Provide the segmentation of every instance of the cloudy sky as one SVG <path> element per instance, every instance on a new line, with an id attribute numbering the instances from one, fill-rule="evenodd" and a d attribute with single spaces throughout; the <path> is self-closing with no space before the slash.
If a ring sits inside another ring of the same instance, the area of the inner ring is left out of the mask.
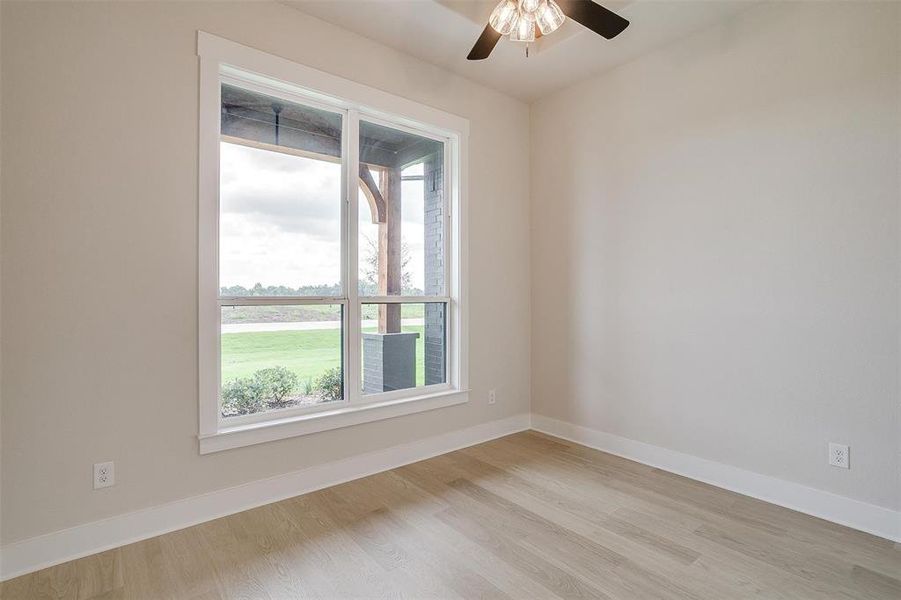
<path id="1" fill-rule="evenodd" d="M 223 142 L 221 148 L 220 286 L 241 285 L 248 288 L 256 284 L 296 287 L 307 285 L 332 284 L 340 281 L 340 210 L 341 168 L 339 164 L 282 154 Z M 423 284 L 423 200 L 421 182 L 403 182 L 402 237 L 410 251 L 409 271 L 412 285 L 421 288 Z M 366 201 L 361 196 L 359 216 L 361 263 L 370 246 L 364 238 L 377 239 L 377 225 L 373 224 Z"/>

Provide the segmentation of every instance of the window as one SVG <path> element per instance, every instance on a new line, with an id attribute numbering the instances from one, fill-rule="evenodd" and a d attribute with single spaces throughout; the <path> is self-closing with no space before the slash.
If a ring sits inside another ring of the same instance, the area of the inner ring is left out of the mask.
<path id="1" fill-rule="evenodd" d="M 205 34 L 199 34 L 201 65 L 199 311 L 201 453 L 448 406 L 466 401 L 464 269 L 461 236 L 463 219 L 462 168 L 467 123 L 462 119 Z"/>

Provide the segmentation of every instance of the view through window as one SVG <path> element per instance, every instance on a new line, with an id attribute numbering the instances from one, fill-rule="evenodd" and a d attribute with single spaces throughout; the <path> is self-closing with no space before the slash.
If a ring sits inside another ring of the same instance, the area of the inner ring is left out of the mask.
<path id="1" fill-rule="evenodd" d="M 343 182 L 349 162 L 344 150 L 347 113 L 293 101 L 223 81 L 221 88 L 220 184 L 219 203 L 220 415 L 228 419 L 274 411 L 310 408 L 348 401 L 347 386 L 353 380 L 358 397 L 447 383 L 448 345 L 448 308 L 446 242 L 445 142 L 392 126 L 359 120 L 356 189 L 356 237 L 346 236 L 348 213 L 343 210 Z M 358 285 L 348 290 L 345 267 L 355 259 Z M 351 356 L 360 369 L 352 378 L 346 368 Z M 348 327 L 352 313 L 360 316 L 354 327 Z"/>

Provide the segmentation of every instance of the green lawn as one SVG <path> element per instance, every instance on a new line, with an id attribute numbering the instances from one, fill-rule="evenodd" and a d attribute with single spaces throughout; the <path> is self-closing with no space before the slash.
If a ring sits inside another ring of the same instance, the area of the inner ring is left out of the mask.
<path id="1" fill-rule="evenodd" d="M 257 370 L 275 366 L 284 366 L 295 372 L 302 382 L 316 379 L 326 371 L 341 364 L 340 339 L 340 329 L 323 330 L 229 333 L 221 335 L 222 371 L 222 381 L 251 376 Z M 421 335 L 416 341 L 416 380 L 418 387 L 424 384 L 423 326 L 410 326 L 402 328 L 406 332 L 416 332 Z M 374 332 L 374 327 L 363 330 Z"/>

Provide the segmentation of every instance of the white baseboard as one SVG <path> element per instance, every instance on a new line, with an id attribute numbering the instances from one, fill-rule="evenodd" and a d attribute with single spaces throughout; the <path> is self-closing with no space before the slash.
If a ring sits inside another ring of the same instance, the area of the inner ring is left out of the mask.
<path id="1" fill-rule="evenodd" d="M 281 500 L 370 475 L 530 428 L 530 414 L 521 414 L 513 417 L 481 424 L 429 438 L 308 468 L 301 470 L 85 524 L 13 543 L 0 547 L 0 581 L 89 555 Z"/>
<path id="2" fill-rule="evenodd" d="M 532 428 L 537 431 L 709 484 L 895 541 L 901 543 L 901 512 L 739 468 L 550 418 L 532 413 Z"/>

